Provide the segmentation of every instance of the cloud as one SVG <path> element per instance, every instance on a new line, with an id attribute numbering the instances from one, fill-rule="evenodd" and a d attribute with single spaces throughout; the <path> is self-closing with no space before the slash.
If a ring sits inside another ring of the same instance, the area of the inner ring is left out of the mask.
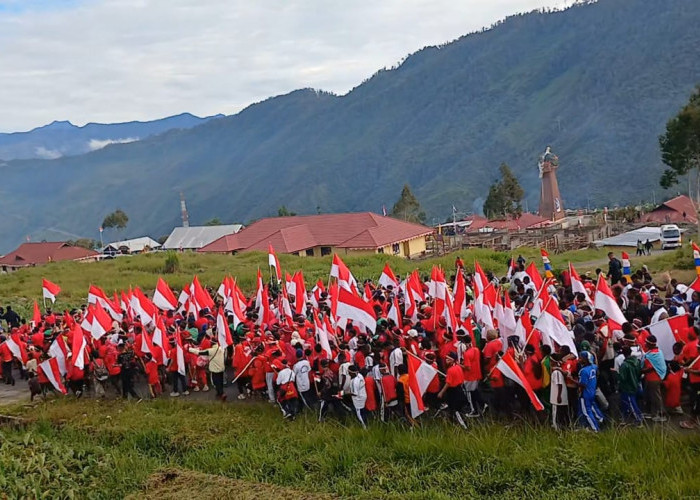
<path id="1" fill-rule="evenodd" d="M 74 123 L 148 120 L 187 111 L 201 116 L 219 113 L 233 114 L 253 102 L 306 86 L 344 94 L 381 68 L 393 66 L 405 56 L 427 45 L 445 43 L 509 15 L 546 6 L 564 6 L 573 0 L 356 0 L 349 2 L 338 0 L 143 0 L 73 0 L 66 2 L 43 0 L 0 1 L 0 44 L 0 65 L 3 75 L 3 88 L 0 94 L 0 131 L 24 130 L 56 120 L 68 119 Z"/>
<path id="2" fill-rule="evenodd" d="M 52 150 L 41 146 L 35 148 L 35 153 L 39 158 L 46 159 L 56 159 L 61 157 L 62 153 L 57 150 Z"/>
<path id="3" fill-rule="evenodd" d="M 89 151 L 94 151 L 105 147 L 111 144 L 124 144 L 138 141 L 140 139 L 137 137 L 132 137 L 128 138 L 99 140 L 101 139 L 91 139 L 88 144 Z"/>

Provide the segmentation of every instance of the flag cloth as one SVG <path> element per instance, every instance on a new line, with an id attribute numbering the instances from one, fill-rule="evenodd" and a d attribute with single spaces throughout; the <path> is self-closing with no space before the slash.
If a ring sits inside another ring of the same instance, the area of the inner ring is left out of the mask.
<path id="1" fill-rule="evenodd" d="M 102 308 L 101 304 L 97 303 L 92 308 L 92 319 L 89 331 L 94 339 L 98 340 L 109 331 L 112 329 L 112 320 L 105 310 Z"/>
<path id="2" fill-rule="evenodd" d="M 44 299 L 49 299 L 53 303 L 55 302 L 56 296 L 60 293 L 61 289 L 59 286 L 45 279 L 42 279 L 42 294 Z"/>
<path id="3" fill-rule="evenodd" d="M 508 270 L 506 275 L 506 279 L 510 281 L 512 278 L 517 269 L 515 260 L 512 256 L 509 261 Z"/>
<path id="4" fill-rule="evenodd" d="M 336 317 L 340 319 L 352 320 L 365 326 L 373 333 L 376 331 L 376 316 L 370 303 L 365 302 L 362 298 L 353 294 L 344 288 L 338 286 L 338 292 L 336 302 Z"/>
<path id="5" fill-rule="evenodd" d="M 38 304 L 36 300 L 34 300 L 33 309 L 32 321 L 34 324 L 34 326 L 38 326 L 41 322 L 41 313 Z"/>
<path id="6" fill-rule="evenodd" d="M 607 318 L 616 323 L 619 329 L 627 321 L 622 312 L 609 286 L 602 273 L 600 273 L 598 280 L 594 300 L 595 308 L 605 312 Z"/>
<path id="7" fill-rule="evenodd" d="M 623 275 L 628 283 L 631 282 L 631 270 L 630 259 L 629 255 L 625 252 L 621 252 L 622 264 L 622 271 Z"/>
<path id="8" fill-rule="evenodd" d="M 67 347 L 65 343 L 63 335 L 58 335 L 52 343 L 49 348 L 48 353 L 51 358 L 55 358 L 57 359 L 60 375 L 65 375 L 67 372 L 66 361 L 69 352 Z"/>
<path id="9" fill-rule="evenodd" d="M 161 310 L 176 310 L 178 306 L 178 301 L 175 297 L 171 289 L 165 280 L 159 277 L 157 285 L 153 295 L 152 303 Z"/>
<path id="10" fill-rule="evenodd" d="M 569 272 L 571 284 L 572 291 L 576 294 L 580 293 L 585 297 L 585 301 L 593 308 L 594 306 L 592 301 L 579 275 L 570 261 L 569 264 Z"/>
<path id="11" fill-rule="evenodd" d="M 687 342 L 688 316 L 684 313 L 683 315 L 675 316 L 651 324 L 647 327 L 650 333 L 656 337 L 659 350 L 663 353 L 664 358 L 669 361 L 674 359 L 673 346 L 676 342 Z"/>
<path id="12" fill-rule="evenodd" d="M 156 360 L 159 364 L 166 365 L 168 364 L 168 354 L 166 348 L 168 344 L 166 333 L 166 331 L 162 317 L 159 316 L 156 320 L 156 327 L 153 333 L 152 342 L 153 344 L 157 345 L 161 348 L 162 358 L 161 360 Z"/>
<path id="13" fill-rule="evenodd" d="M 410 354 L 408 356 L 408 363 L 410 398 L 411 415 L 414 419 L 426 410 L 423 402 L 423 395 L 432 381 L 437 375 L 437 369 Z"/>
<path id="14" fill-rule="evenodd" d="M 23 368 L 26 368 L 26 364 L 28 360 L 28 356 L 26 350 L 24 341 L 23 343 L 19 337 L 19 333 L 13 333 L 6 339 L 6 343 L 9 349 L 15 358 L 19 360 Z"/>
<path id="15" fill-rule="evenodd" d="M 508 352 L 496 363 L 496 368 L 506 377 L 512 380 L 522 387 L 526 392 L 535 409 L 539 411 L 543 411 L 544 407 L 530 385 L 519 367 L 509 352 Z"/>
<path id="16" fill-rule="evenodd" d="M 395 275 L 387 262 L 384 267 L 383 271 L 378 281 L 378 284 L 384 287 L 388 287 L 390 285 L 395 289 L 398 285 L 398 281 Z"/>
<path id="17" fill-rule="evenodd" d="M 560 346 L 566 345 L 570 348 L 572 353 L 577 354 L 573 334 L 567 327 L 563 319 L 557 302 L 550 296 L 541 313 L 532 327 L 536 329 L 542 334 L 543 343 L 552 347 L 552 343 L 555 342 Z"/>
<path id="18" fill-rule="evenodd" d="M 294 274 L 292 280 L 294 284 L 295 294 L 294 292 L 295 300 L 295 311 L 297 315 L 304 315 L 306 304 L 307 296 L 303 274 L 301 269 Z"/>
<path id="19" fill-rule="evenodd" d="M 175 348 L 176 350 L 176 356 L 177 370 L 180 375 L 185 376 L 186 374 L 186 368 L 184 350 L 180 333 L 178 330 L 175 334 L 176 344 Z"/>
<path id="20" fill-rule="evenodd" d="M 73 329 L 71 336 L 72 341 L 71 346 L 73 355 L 72 360 L 72 365 L 82 370 L 85 368 L 85 352 L 87 347 L 87 343 L 82 331 L 81 328 L 77 327 Z"/>
<path id="21" fill-rule="evenodd" d="M 541 255 L 544 266 L 545 272 L 545 277 L 548 278 L 553 278 L 554 276 L 552 271 L 552 267 L 549 259 L 549 255 L 547 251 L 543 248 L 541 248 Z"/>
<path id="22" fill-rule="evenodd" d="M 694 263 L 697 275 L 700 277 L 700 248 L 695 242 L 691 242 L 692 246 L 693 252 Z"/>
<path id="23" fill-rule="evenodd" d="M 535 262 L 531 262 L 528 266 L 525 271 L 534 285 L 537 290 L 541 289 L 543 284 L 543 280 L 541 276 L 534 263 Z"/>
<path id="24" fill-rule="evenodd" d="M 221 349 L 225 349 L 229 346 L 233 344 L 228 324 L 222 308 L 219 308 L 217 316 L 217 321 L 216 325 L 217 329 L 217 337 L 219 346 Z"/>
<path id="25" fill-rule="evenodd" d="M 276 254 L 271 244 L 269 244 L 268 253 L 268 262 L 270 267 L 275 269 L 275 274 L 278 284 L 282 279 L 281 268 Z"/>
<path id="26" fill-rule="evenodd" d="M 62 382 L 62 376 L 58 364 L 57 358 L 50 358 L 39 364 L 38 369 L 42 371 L 46 377 L 57 390 L 63 394 L 67 394 L 67 390 Z"/>

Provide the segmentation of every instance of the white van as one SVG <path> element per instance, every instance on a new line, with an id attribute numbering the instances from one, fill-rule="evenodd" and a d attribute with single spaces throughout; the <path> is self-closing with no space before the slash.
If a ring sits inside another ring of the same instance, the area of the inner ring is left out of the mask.
<path id="1" fill-rule="evenodd" d="M 660 231 L 660 238 L 661 246 L 662 250 L 669 248 L 676 248 L 681 246 L 682 242 L 681 230 L 677 225 L 673 224 L 670 224 L 661 226 Z"/>

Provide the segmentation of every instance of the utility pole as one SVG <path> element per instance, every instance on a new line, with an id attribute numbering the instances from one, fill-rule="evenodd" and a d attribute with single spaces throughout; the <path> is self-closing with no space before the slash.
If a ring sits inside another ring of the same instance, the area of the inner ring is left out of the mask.
<path id="1" fill-rule="evenodd" d="M 184 195 L 184 193 L 180 191 L 180 199 L 181 213 L 182 223 L 185 228 L 189 227 L 189 222 Z"/>

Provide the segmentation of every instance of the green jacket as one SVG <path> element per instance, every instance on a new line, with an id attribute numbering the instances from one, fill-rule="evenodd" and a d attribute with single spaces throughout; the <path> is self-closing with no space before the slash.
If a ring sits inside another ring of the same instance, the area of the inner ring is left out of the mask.
<path id="1" fill-rule="evenodd" d="M 629 394 L 634 394 L 637 392 L 641 376 L 641 369 L 639 361 L 635 358 L 630 356 L 624 360 L 620 367 L 618 375 L 618 384 L 619 392 Z"/>

